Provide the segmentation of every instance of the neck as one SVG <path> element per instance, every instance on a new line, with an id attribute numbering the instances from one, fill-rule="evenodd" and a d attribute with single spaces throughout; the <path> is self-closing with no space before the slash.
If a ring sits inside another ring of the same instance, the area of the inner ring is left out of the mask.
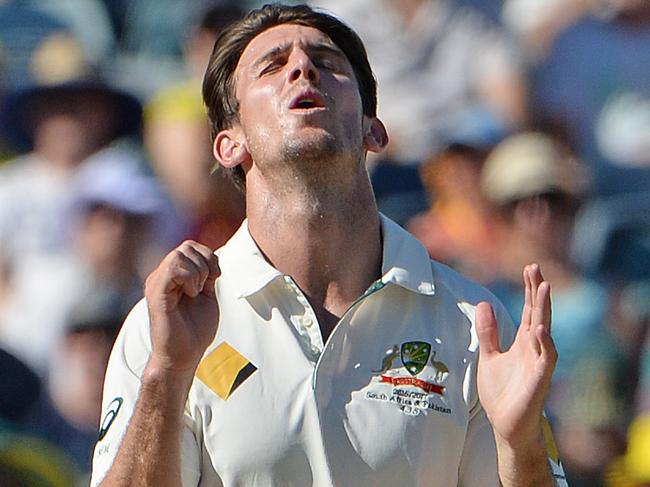
<path id="1" fill-rule="evenodd" d="M 305 294 L 319 319 L 325 335 L 345 311 L 380 275 L 382 251 L 379 218 L 367 173 L 362 166 L 355 177 L 344 185 L 332 185 L 321 181 L 320 185 L 298 184 L 292 187 L 273 188 L 260 179 L 247 177 L 247 211 L 250 233 L 269 261 L 280 271 L 292 277 Z"/>

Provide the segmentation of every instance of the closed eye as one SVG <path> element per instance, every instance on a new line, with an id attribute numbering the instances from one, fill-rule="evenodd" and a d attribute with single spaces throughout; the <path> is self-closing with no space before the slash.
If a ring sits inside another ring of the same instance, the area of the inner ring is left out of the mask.
<path id="1" fill-rule="evenodd" d="M 281 69 L 283 63 L 277 62 L 279 61 L 275 61 L 268 64 L 263 68 L 259 74 L 260 77 L 265 75 L 270 74 L 280 69 Z"/>
<path id="2" fill-rule="evenodd" d="M 325 69 L 331 71 L 338 72 L 342 70 L 335 60 L 328 58 L 317 58 L 313 60 L 314 65 L 318 68 Z"/>

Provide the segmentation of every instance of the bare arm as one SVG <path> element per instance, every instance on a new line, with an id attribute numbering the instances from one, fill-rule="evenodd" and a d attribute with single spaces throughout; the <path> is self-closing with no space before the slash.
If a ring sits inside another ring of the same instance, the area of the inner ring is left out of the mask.
<path id="1" fill-rule="evenodd" d="M 150 316 L 152 352 L 143 374 L 139 395 L 134 412 L 114 462 L 101 484 L 102 487 L 130 486 L 134 485 L 164 487 L 181 485 L 181 454 L 180 449 L 184 407 L 197 365 L 216 332 L 219 314 L 215 293 L 215 281 L 219 274 L 217 259 L 209 248 L 195 242 L 187 241 L 167 255 L 147 279 L 145 291 Z"/>
<path id="2" fill-rule="evenodd" d="M 545 447 L 540 433 L 539 441 L 533 441 L 529 445 L 513 444 L 504 439 L 496 437 L 498 468 L 502 486 L 507 487 L 513 486 L 556 487 L 548 462 Z"/>
<path id="3" fill-rule="evenodd" d="M 544 400 L 550 385 L 551 376 L 557 359 L 557 354 L 550 336 L 550 285 L 544 281 L 538 266 L 532 265 L 524 268 L 525 300 L 521 323 L 512 346 L 505 353 L 499 350 L 496 319 L 489 303 L 480 303 L 477 309 L 477 329 L 480 345 L 478 376 L 479 397 L 493 429 L 496 443 L 499 475 L 502 485 L 506 487 L 518 487 L 531 486 L 540 487 L 556 485 L 548 461 L 542 431 L 542 420 Z"/>

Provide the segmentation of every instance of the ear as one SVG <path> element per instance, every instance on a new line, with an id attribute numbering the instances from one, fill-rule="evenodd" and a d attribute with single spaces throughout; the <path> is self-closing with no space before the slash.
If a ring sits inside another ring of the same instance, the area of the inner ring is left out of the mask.
<path id="1" fill-rule="evenodd" d="M 372 152 L 379 153 L 383 151 L 387 145 L 389 140 L 387 131 L 383 123 L 378 118 L 374 117 L 371 118 L 364 116 L 364 130 L 363 145 L 365 150 Z"/>
<path id="2" fill-rule="evenodd" d="M 237 166 L 250 161 L 251 157 L 246 146 L 243 135 L 240 130 L 235 128 L 223 130 L 216 135 L 213 147 L 213 155 L 221 165 L 227 168 L 233 168 Z"/>

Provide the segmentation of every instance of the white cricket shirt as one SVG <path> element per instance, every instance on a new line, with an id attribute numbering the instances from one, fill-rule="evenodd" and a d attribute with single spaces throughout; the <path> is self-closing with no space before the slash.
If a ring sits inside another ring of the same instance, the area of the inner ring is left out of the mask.
<path id="1" fill-rule="evenodd" d="M 431 261 L 421 243 L 396 224 L 382 216 L 383 244 L 383 276 L 346 312 L 324 344 L 313 309 L 292 279 L 269 265 L 249 234 L 246 222 L 218 253 L 222 274 L 216 283 L 221 316 L 217 334 L 199 366 L 186 405 L 182 452 L 183 486 L 405 486 L 497 486 L 498 481 L 493 433 L 478 399 L 476 384 L 478 341 L 474 328 L 475 305 L 482 300 L 492 301 L 500 327 L 501 346 L 508 347 L 515 330 L 502 306 L 487 291 L 444 266 Z M 135 405 L 140 381 L 151 347 L 146 307 L 143 301 L 136 306 L 125 323 L 110 358 L 104 392 L 102 432 L 95 451 L 92 486 L 97 485 L 113 461 Z M 563 475 L 559 463 L 551 462 L 557 475 Z"/>

